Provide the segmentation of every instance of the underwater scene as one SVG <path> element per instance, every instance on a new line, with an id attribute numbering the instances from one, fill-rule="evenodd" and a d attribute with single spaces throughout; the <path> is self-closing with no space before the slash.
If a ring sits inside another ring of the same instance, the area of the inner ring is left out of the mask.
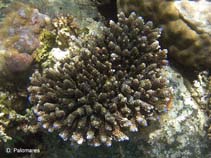
<path id="1" fill-rule="evenodd" d="M 0 158 L 211 158 L 211 21 L 211 0 L 205 0 L 0 0 Z"/>

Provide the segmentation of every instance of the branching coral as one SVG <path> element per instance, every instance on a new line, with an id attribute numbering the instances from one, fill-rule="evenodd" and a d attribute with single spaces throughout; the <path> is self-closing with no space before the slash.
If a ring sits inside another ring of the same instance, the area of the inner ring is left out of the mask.
<path id="1" fill-rule="evenodd" d="M 54 34 L 49 31 L 44 29 L 41 33 L 39 38 L 40 40 L 40 47 L 34 51 L 34 53 L 32 55 L 35 61 L 39 63 L 44 61 L 47 60 L 49 53 L 48 53 L 55 44 L 55 38 L 56 38 Z"/>
<path id="2" fill-rule="evenodd" d="M 35 112 L 44 129 L 45 127 L 50 132 L 56 131 L 63 139 L 80 144 L 86 142 L 91 145 L 98 146 L 102 144 L 110 146 L 113 140 L 121 141 L 128 140 L 127 131 L 137 131 L 143 126 L 147 126 L 151 120 L 158 120 L 157 115 L 166 110 L 166 105 L 169 99 L 169 92 L 166 79 L 162 74 L 163 68 L 166 64 L 166 50 L 161 50 L 157 39 L 160 35 L 160 29 L 154 28 L 152 22 L 145 23 L 141 17 L 137 17 L 135 13 L 131 13 L 129 17 L 125 17 L 123 12 L 118 15 L 118 23 L 110 21 L 109 26 L 102 27 L 103 36 L 93 36 L 91 41 L 86 40 L 79 45 L 80 49 L 75 49 L 76 53 L 69 49 L 69 55 L 57 63 L 55 67 L 45 68 L 42 72 L 36 71 L 31 78 L 31 85 L 28 89 L 30 96 L 31 103 L 35 105 L 36 109 Z"/>
<path id="3" fill-rule="evenodd" d="M 34 58 L 36 62 L 41 64 L 43 68 L 47 66 L 52 65 L 52 54 L 51 54 L 55 49 L 52 50 L 52 48 L 59 47 L 56 49 L 61 51 L 70 47 L 70 40 L 71 40 L 70 36 L 75 35 L 73 36 L 78 36 L 79 29 L 77 25 L 72 16 L 61 16 L 53 19 L 52 20 L 52 29 L 51 31 L 46 29 L 44 29 L 41 33 L 39 38 L 41 42 L 40 41 L 40 46 L 33 54 L 33 58 Z"/>

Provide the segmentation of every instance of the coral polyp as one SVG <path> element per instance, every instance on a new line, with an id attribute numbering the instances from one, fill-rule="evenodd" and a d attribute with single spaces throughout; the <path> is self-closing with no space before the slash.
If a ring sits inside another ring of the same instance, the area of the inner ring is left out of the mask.
<path id="1" fill-rule="evenodd" d="M 167 84 L 168 83 L 163 72 L 164 68 L 167 63 L 166 58 L 167 54 L 167 50 L 161 50 L 157 40 L 161 34 L 161 30 L 153 27 L 152 22 L 144 23 L 143 19 L 132 12 L 127 18 L 122 12 L 118 14 L 118 22 L 110 21 L 109 26 L 102 26 L 102 35 L 98 36 L 93 35 L 92 40 L 83 40 L 83 37 L 77 40 L 82 40 L 80 45 L 76 44 L 78 48 L 73 53 L 71 48 L 65 49 L 70 53 L 51 68 L 51 66 L 40 71 L 35 71 L 31 78 L 31 84 L 28 89 L 31 103 L 35 105 L 35 113 L 42 126 L 50 132 L 57 132 L 65 141 L 68 140 L 74 143 L 81 144 L 85 142 L 90 145 L 97 146 L 104 144 L 110 146 L 113 140 L 119 141 L 128 140 L 128 131 L 135 132 L 148 125 L 151 120 L 158 120 L 158 115 L 166 110 L 166 105 L 169 100 L 169 90 Z"/>

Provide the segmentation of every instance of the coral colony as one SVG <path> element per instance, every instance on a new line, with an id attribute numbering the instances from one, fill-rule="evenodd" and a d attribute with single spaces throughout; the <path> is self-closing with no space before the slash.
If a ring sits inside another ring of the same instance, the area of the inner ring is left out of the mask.
<path id="1" fill-rule="evenodd" d="M 157 40 L 161 33 L 159 28 L 154 28 L 151 21 L 144 23 L 143 19 L 132 12 L 127 18 L 122 12 L 118 14 L 118 22 L 110 21 L 109 26 L 102 26 L 102 35 L 92 35 L 89 40 L 81 38 L 74 34 L 72 28 L 62 24 L 67 21 L 58 20 L 58 25 L 54 25 L 55 29 L 59 27 L 67 37 L 61 38 L 62 33 L 55 30 L 58 47 L 62 40 L 67 43 L 61 49 L 68 51 L 69 54 L 52 66 L 52 64 L 42 70 L 36 70 L 31 77 L 31 84 L 28 89 L 31 103 L 35 106 L 35 112 L 37 119 L 42 125 L 42 127 L 50 132 L 56 131 L 65 141 L 69 140 L 73 143 L 81 144 L 85 142 L 90 145 L 97 146 L 104 144 L 109 147 L 112 143 L 112 140 L 119 141 L 128 140 L 128 131 L 135 132 L 148 125 L 150 121 L 158 119 L 158 115 L 166 110 L 166 106 L 169 99 L 169 91 L 165 77 L 162 72 L 164 71 L 164 67 L 167 63 L 166 59 L 167 51 L 161 49 Z M 77 49 L 68 49 L 69 43 L 74 44 Z M 80 40 L 80 44 L 73 42 Z M 71 21 L 68 25 L 72 25 Z"/>
<path id="2" fill-rule="evenodd" d="M 150 157 L 210 157 L 211 133 L 211 78 L 210 74 L 211 62 L 210 57 L 211 29 L 209 12 L 211 5 L 211 1 L 193 1 L 135 0 L 131 1 L 127 0 L 106 1 L 92 0 L 56 0 L 52 1 L 46 0 L 27 0 L 14 1 L 9 4 L 5 1 L 0 2 L 0 27 L 0 151 L 22 148 L 24 152 L 30 148 L 41 152 L 26 153 L 25 157 L 95 157 L 99 155 L 105 157 Z M 14 153 L 0 152 L 0 157 L 18 157 Z M 108 6 L 115 10 L 111 15 L 107 15 Z M 169 65 L 167 59 L 167 50 L 161 48 L 168 48 Z M 127 140 L 131 140 L 125 143 L 115 143 Z M 203 8 L 199 9 L 200 4 Z"/>

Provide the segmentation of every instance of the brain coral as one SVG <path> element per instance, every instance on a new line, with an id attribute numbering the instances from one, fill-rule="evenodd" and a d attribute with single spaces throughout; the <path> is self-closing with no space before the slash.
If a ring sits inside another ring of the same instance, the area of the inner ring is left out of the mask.
<path id="1" fill-rule="evenodd" d="M 71 142 L 81 144 L 85 142 L 91 145 L 96 146 L 103 144 L 110 146 L 113 140 L 119 141 L 128 140 L 127 131 L 134 132 L 140 130 L 140 128 L 149 124 L 151 120 L 157 120 L 160 113 L 165 111 L 169 96 L 169 92 L 166 79 L 162 72 L 164 67 L 167 63 L 166 58 L 167 50 L 161 50 L 157 39 L 160 35 L 160 29 L 154 28 L 152 22 L 145 23 L 141 17 L 137 17 L 135 13 L 131 13 L 129 17 L 125 17 L 123 12 L 118 15 L 118 23 L 110 21 L 109 26 L 102 27 L 103 36 L 94 36 L 92 40 L 87 41 L 83 43 L 77 53 L 70 52 L 69 55 L 59 62 L 55 68 L 50 67 L 46 68 L 42 71 L 36 71 L 31 78 L 31 85 L 28 89 L 30 94 L 30 100 L 36 107 L 35 112 L 44 129 L 45 127 L 50 132 L 56 131 L 65 141 L 70 140 Z M 72 54 L 79 54 L 73 56 Z"/>

